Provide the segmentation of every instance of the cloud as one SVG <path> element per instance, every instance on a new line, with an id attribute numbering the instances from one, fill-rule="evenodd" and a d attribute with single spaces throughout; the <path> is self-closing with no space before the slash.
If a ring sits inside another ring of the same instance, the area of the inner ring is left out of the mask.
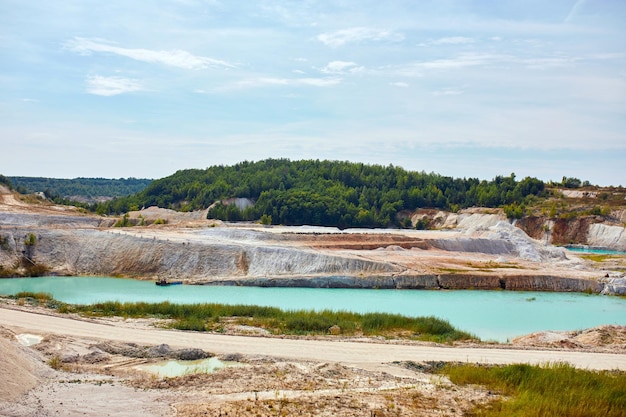
<path id="1" fill-rule="evenodd" d="M 530 69 L 544 69 L 565 66 L 579 60 L 575 58 L 559 57 L 550 57 L 548 58 L 535 58 L 523 59 L 522 62 Z"/>
<path id="2" fill-rule="evenodd" d="M 112 45 L 101 40 L 76 37 L 64 43 L 64 48 L 83 55 L 89 55 L 95 52 L 106 53 L 110 53 L 139 61 L 151 63 L 155 63 L 178 68 L 195 70 L 218 67 L 234 68 L 236 66 L 225 61 L 215 59 L 207 57 L 194 55 L 184 50 L 178 50 L 160 51 L 144 49 L 133 49 L 120 47 Z"/>
<path id="3" fill-rule="evenodd" d="M 248 88 L 271 86 L 302 86 L 325 87 L 333 86 L 341 83 L 341 78 L 334 77 L 316 78 L 293 78 L 260 77 L 256 78 L 243 80 L 231 85 L 230 87 L 222 88 L 221 90 Z"/>
<path id="4" fill-rule="evenodd" d="M 444 37 L 430 42 L 430 44 L 437 45 L 442 45 L 449 44 L 453 45 L 458 44 L 467 44 L 474 43 L 474 39 L 472 38 L 466 37 L 457 36 L 453 37 Z"/>
<path id="5" fill-rule="evenodd" d="M 409 84 L 404 82 L 391 82 L 389 85 L 402 88 L 406 88 L 409 87 Z"/>
<path id="6" fill-rule="evenodd" d="M 461 69 L 471 67 L 481 66 L 501 62 L 509 62 L 515 58 L 503 55 L 485 54 L 472 54 L 462 54 L 456 57 L 447 59 L 441 59 L 411 63 L 394 67 L 391 71 L 396 75 L 411 77 L 419 77 L 423 76 L 425 71 L 440 70 L 448 70 Z"/>
<path id="7" fill-rule="evenodd" d="M 446 88 L 437 91 L 433 91 L 431 94 L 436 97 L 441 96 L 455 96 L 463 94 L 464 92 L 463 90 L 450 88 Z"/>
<path id="8" fill-rule="evenodd" d="M 569 23 L 572 19 L 577 13 L 579 9 L 583 6 L 586 1 L 587 0 L 578 0 L 573 6 L 568 14 L 564 19 L 564 23 Z"/>
<path id="9" fill-rule="evenodd" d="M 403 35 L 386 30 L 361 27 L 357 27 L 355 28 L 345 29 L 332 32 L 322 33 L 317 36 L 318 40 L 328 46 L 333 47 L 338 47 L 350 43 L 356 43 L 364 41 L 385 41 L 398 42 L 404 39 Z"/>
<path id="10" fill-rule="evenodd" d="M 353 73 L 358 72 L 363 70 L 363 67 L 357 66 L 357 64 L 353 62 L 339 61 L 331 61 L 326 66 L 321 69 L 321 72 L 329 74 L 340 74 Z"/>
<path id="11" fill-rule="evenodd" d="M 91 94 L 103 96 L 112 96 L 142 90 L 141 86 L 136 80 L 120 77 L 106 77 L 97 75 L 88 77 L 86 81 L 87 85 L 87 92 Z"/>

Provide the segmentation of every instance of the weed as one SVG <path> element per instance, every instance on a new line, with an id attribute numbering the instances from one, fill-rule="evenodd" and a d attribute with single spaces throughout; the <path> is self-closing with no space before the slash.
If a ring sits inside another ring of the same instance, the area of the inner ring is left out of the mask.
<path id="1" fill-rule="evenodd" d="M 57 355 L 56 355 L 52 357 L 47 362 L 50 367 L 56 370 L 60 370 L 63 366 L 63 364 L 60 357 Z"/>

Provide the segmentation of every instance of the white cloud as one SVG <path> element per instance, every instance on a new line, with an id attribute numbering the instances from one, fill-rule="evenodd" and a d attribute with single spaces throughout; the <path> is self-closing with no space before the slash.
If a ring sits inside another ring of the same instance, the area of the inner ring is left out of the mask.
<path id="1" fill-rule="evenodd" d="M 338 74 L 353 73 L 358 72 L 363 70 L 363 67 L 357 66 L 357 64 L 353 62 L 341 61 L 331 61 L 326 66 L 321 69 L 321 72 L 329 74 Z"/>
<path id="2" fill-rule="evenodd" d="M 557 67 L 561 67 L 574 62 L 578 59 L 563 57 L 550 57 L 548 58 L 531 58 L 522 60 L 526 67 L 530 69 L 544 69 Z"/>
<path id="3" fill-rule="evenodd" d="M 501 62 L 508 62 L 515 58 L 507 56 L 488 54 L 475 54 L 462 54 L 453 58 L 418 62 L 397 66 L 391 71 L 397 75 L 411 77 L 419 77 L 423 76 L 425 71 L 434 70 L 446 70 L 461 69 L 470 67 L 481 66 Z"/>
<path id="4" fill-rule="evenodd" d="M 387 41 L 398 42 L 404 39 L 403 35 L 386 30 L 362 27 L 357 27 L 355 28 L 345 29 L 332 32 L 323 33 L 317 36 L 318 40 L 328 46 L 337 47 L 350 43 L 366 41 Z"/>
<path id="5" fill-rule="evenodd" d="M 578 0 L 573 6 L 568 14 L 564 19 L 564 23 L 569 23 L 572 19 L 577 13 L 579 9 L 583 6 L 586 0 Z"/>
<path id="6" fill-rule="evenodd" d="M 141 86 L 136 80 L 120 77 L 106 77 L 97 75 L 88 77 L 86 81 L 87 85 L 87 92 L 91 94 L 103 96 L 110 96 L 142 90 Z"/>
<path id="7" fill-rule="evenodd" d="M 445 37 L 435 40 L 429 43 L 436 45 L 453 44 L 467 44 L 474 43 L 474 39 L 472 38 L 466 37 L 457 36 L 453 37 Z"/>
<path id="8" fill-rule="evenodd" d="M 207 57 L 194 55 L 184 50 L 178 50 L 160 51 L 144 49 L 133 49 L 120 47 L 109 44 L 101 40 L 76 37 L 64 44 L 65 48 L 83 55 L 89 55 L 95 52 L 110 53 L 144 62 L 155 63 L 185 69 L 197 70 L 212 67 L 223 67 L 232 68 L 236 66 L 227 62 Z"/>
<path id="9" fill-rule="evenodd" d="M 463 94 L 464 92 L 463 90 L 450 88 L 444 88 L 444 89 L 432 92 L 431 94 L 434 96 L 455 96 Z"/>
<path id="10" fill-rule="evenodd" d="M 228 87 L 220 89 L 222 90 L 247 88 L 270 86 L 303 86 L 326 87 L 337 85 L 341 82 L 341 78 L 334 77 L 318 78 L 293 78 L 259 77 L 240 81 Z"/>
<path id="11" fill-rule="evenodd" d="M 409 87 L 409 84 L 404 82 L 391 82 L 390 85 L 393 86 L 402 88 L 406 88 Z"/>

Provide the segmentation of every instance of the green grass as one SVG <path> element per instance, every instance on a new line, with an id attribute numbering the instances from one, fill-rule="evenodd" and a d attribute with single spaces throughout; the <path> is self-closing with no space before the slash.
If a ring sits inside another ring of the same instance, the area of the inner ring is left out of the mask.
<path id="1" fill-rule="evenodd" d="M 448 343 L 459 340 L 477 339 L 476 337 L 456 329 L 448 322 L 434 317 L 424 317 L 412 318 L 395 314 L 377 313 L 360 314 L 342 311 L 325 310 L 321 311 L 303 310 L 287 311 L 276 308 L 250 305 L 200 304 L 147 303 L 143 302 L 134 303 L 104 302 L 91 305 L 64 305 L 59 308 L 60 312 L 68 313 L 73 312 L 97 316 L 148 317 L 174 320 L 170 327 L 185 330 L 205 331 L 210 330 L 219 331 L 223 326 L 223 319 L 232 318 L 239 323 L 264 328 L 275 334 L 306 335 L 315 335 L 328 334 L 331 326 L 339 326 L 341 335 L 373 335 L 393 337 L 401 336 L 417 340 L 424 340 Z"/>
<path id="2" fill-rule="evenodd" d="M 52 301 L 53 299 L 52 295 L 48 293 L 43 292 L 39 292 L 21 291 L 23 292 L 19 292 L 12 296 L 10 296 L 11 298 L 18 299 L 22 298 L 27 299 L 34 299 L 42 301 Z"/>
<path id="3" fill-rule="evenodd" d="M 505 397 L 483 406 L 478 406 L 470 415 L 478 417 L 539 416 L 549 417 L 553 416 L 590 417 L 602 416 L 609 417 L 626 417 L 626 372 L 599 372 L 577 369 L 567 364 L 558 363 L 545 366 L 515 365 L 489 367 L 467 364 L 446 366 L 440 372 L 448 375 L 451 381 L 458 385 L 474 384 L 483 386 Z"/>
<path id="4" fill-rule="evenodd" d="M 607 254 L 582 254 L 584 255 L 579 255 L 581 258 L 589 260 L 600 263 L 606 261 L 607 259 L 611 259 L 615 257 L 614 256 Z"/>

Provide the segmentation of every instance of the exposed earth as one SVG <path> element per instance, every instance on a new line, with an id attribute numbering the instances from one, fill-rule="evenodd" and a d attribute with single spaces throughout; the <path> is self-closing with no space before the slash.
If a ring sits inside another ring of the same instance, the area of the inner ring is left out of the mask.
<path id="1" fill-rule="evenodd" d="M 495 395 L 479 387 L 457 387 L 444 377 L 430 373 L 447 362 L 515 363 L 521 362 L 536 363 L 564 361 L 589 369 L 626 369 L 626 326 L 604 326 L 584 332 L 535 335 L 515 341 L 510 346 L 490 345 L 439 346 L 431 343 L 369 339 L 350 340 L 337 338 L 279 338 L 243 336 L 232 330 L 230 335 L 203 334 L 155 329 L 150 320 L 89 319 L 61 316 L 43 308 L 19 306 L 14 301 L 4 300 L 0 306 L 0 368 L 4 370 L 0 383 L 0 415 L 5 416 L 199 416 L 251 416 L 262 415 L 349 416 L 376 415 L 462 416 L 475 405 L 493 400 Z M 215 355 L 226 361 L 236 361 L 239 366 L 226 368 L 213 373 L 192 373 L 177 377 L 160 377 L 138 369 L 138 365 L 180 358 L 200 358 Z"/>
<path id="2" fill-rule="evenodd" d="M 48 311 L 5 300 L 0 303 L 0 416 L 201 416 L 311 415 L 328 416 L 463 415 L 476 404 L 492 400 L 495 395 L 478 387 L 458 387 L 430 371 L 449 361 L 492 363 L 567 361 L 589 369 L 626 369 L 626 327 L 610 326 L 569 333 L 543 332 L 514 340 L 511 345 L 446 346 L 394 340 L 321 338 L 317 340 L 267 337 L 259 328 L 230 328 L 227 335 L 202 334 L 155 329 L 151 320 L 93 319 L 58 317 Z M 0 186 L 0 275 L 25 275 L 41 272 L 63 275 L 124 275 L 144 279 L 171 278 L 184 280 L 186 284 L 204 284 L 451 289 L 464 288 L 518 290 L 585 291 L 618 294 L 626 292 L 625 257 L 619 255 L 594 258 L 575 255 L 546 243 L 541 236 L 534 240 L 496 211 L 477 208 L 456 213 L 431 213 L 440 226 L 439 230 L 345 230 L 309 227 L 268 227 L 252 224 L 228 224 L 206 219 L 206 212 L 178 213 L 154 207 L 130 214 L 136 227 L 112 227 L 119 219 L 91 215 L 69 207 L 54 205 L 38 198 L 19 196 Z M 138 365 L 194 353 L 233 360 L 243 365 L 208 374 L 191 374 L 173 378 L 161 378 L 134 368 Z M 603 225 L 590 229 L 603 242 L 614 242 L 618 250 L 626 235 L 622 226 Z"/>
<path id="3" fill-rule="evenodd" d="M 136 227 L 112 227 L 119 219 L 90 215 L 69 207 L 61 207 L 32 198 L 29 202 L 0 186 L 0 276 L 41 274 L 128 276 L 145 279 L 178 279 L 193 284 L 223 284 L 234 285 L 442 289 L 458 289 L 462 288 L 598 292 L 619 293 L 626 290 L 624 277 L 625 257 L 617 255 L 597 260 L 588 260 L 529 236 L 497 211 L 476 208 L 457 213 L 434 213 L 442 228 L 435 230 L 381 229 L 374 230 L 309 227 L 267 227 L 256 224 L 225 223 L 205 219 L 206 212 L 180 213 L 158 208 L 150 208 L 130 214 L 131 224 L 144 224 Z M 626 235 L 621 226 L 603 226 L 603 236 L 620 247 Z"/>

